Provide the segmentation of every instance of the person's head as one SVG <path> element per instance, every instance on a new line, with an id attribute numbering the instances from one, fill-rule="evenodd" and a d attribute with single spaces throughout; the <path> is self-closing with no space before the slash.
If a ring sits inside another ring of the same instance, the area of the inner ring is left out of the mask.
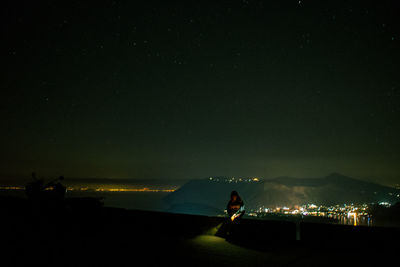
<path id="1" fill-rule="evenodd" d="M 234 201 L 240 200 L 240 199 L 239 195 L 237 191 L 232 191 L 231 194 L 230 198 L 231 196 L 231 201 L 236 202 Z"/>

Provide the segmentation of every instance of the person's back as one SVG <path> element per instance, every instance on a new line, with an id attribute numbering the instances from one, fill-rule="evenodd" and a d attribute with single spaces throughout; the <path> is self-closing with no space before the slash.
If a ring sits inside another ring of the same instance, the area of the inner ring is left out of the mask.
<path id="1" fill-rule="evenodd" d="M 55 184 L 53 188 L 54 196 L 57 199 L 63 199 L 66 191 L 66 187 L 59 182 Z"/>
<path id="2" fill-rule="evenodd" d="M 32 181 L 25 186 L 25 192 L 29 200 L 36 200 L 41 198 L 43 193 L 44 187 L 44 182 L 42 179 L 38 179 L 37 180 L 36 175 L 33 171 L 32 176 Z"/>
<path id="3" fill-rule="evenodd" d="M 53 189 L 55 197 L 59 199 L 63 199 L 66 192 L 66 187 L 60 182 L 64 180 L 64 178 L 65 177 L 61 176 L 57 179 L 59 180 L 58 182 L 54 184 Z"/>

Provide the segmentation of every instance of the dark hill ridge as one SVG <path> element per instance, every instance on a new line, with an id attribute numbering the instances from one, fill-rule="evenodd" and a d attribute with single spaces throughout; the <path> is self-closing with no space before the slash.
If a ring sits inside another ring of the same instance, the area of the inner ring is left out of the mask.
<path id="1" fill-rule="evenodd" d="M 179 207 L 178 210 L 171 209 L 171 211 L 181 212 L 195 214 L 204 214 L 205 212 L 196 211 L 196 203 L 203 211 L 205 206 L 210 210 L 214 209 L 224 210 L 229 199 L 230 192 L 234 190 L 238 191 L 244 200 L 247 208 L 255 209 L 263 206 L 267 207 L 300 205 L 311 203 L 325 205 L 332 205 L 350 203 L 360 204 L 365 203 L 375 203 L 383 201 L 391 203 L 395 203 L 399 200 L 397 190 L 393 188 L 352 178 L 337 173 L 333 173 L 325 177 L 319 178 L 304 178 L 282 177 L 268 180 L 254 181 L 247 179 L 245 181 L 231 180 L 225 177 L 221 177 L 213 180 L 208 179 L 194 180 L 190 181 L 174 192 L 168 195 L 165 199 L 171 206 Z"/>

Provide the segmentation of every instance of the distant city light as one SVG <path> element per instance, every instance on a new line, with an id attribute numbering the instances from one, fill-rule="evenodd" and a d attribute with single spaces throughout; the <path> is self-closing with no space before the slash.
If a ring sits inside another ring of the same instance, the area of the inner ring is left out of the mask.
<path id="1" fill-rule="evenodd" d="M 383 201 L 378 203 L 378 204 L 382 206 L 389 207 L 391 206 L 391 204 L 387 202 Z"/>
<path id="2" fill-rule="evenodd" d="M 173 192 L 177 190 L 175 189 L 168 189 L 148 188 L 118 188 L 99 187 L 95 188 L 83 187 L 76 187 L 76 188 L 69 186 L 68 188 L 67 186 L 67 191 L 86 191 L 107 192 Z M 0 186 L 0 190 L 25 190 L 25 187 L 19 186 Z M 53 190 L 53 187 L 48 187 L 44 189 L 47 190 Z"/>
<path id="3" fill-rule="evenodd" d="M 311 204 L 305 204 L 300 206 L 296 205 L 291 207 L 285 206 L 277 206 L 273 208 L 269 207 L 261 206 L 255 209 L 249 210 L 249 215 L 256 217 L 262 218 L 270 214 L 288 216 L 303 216 L 322 217 L 334 219 L 338 220 L 339 223 L 345 224 L 349 224 L 355 226 L 362 224 L 369 225 L 371 224 L 371 216 L 368 212 L 368 204 L 354 204 L 354 203 L 338 205 L 338 204 L 331 206 L 317 205 L 313 203 Z M 255 212 L 257 216 L 254 215 Z"/>
<path id="4" fill-rule="evenodd" d="M 245 183 L 254 182 L 260 182 L 261 180 L 261 178 L 257 177 L 249 178 L 245 178 L 227 177 L 219 177 L 217 178 L 213 177 L 209 177 L 208 179 L 209 181 L 218 182 L 236 183 L 240 183 L 247 182 Z"/>
<path id="5" fill-rule="evenodd" d="M 158 189 L 140 188 L 96 188 L 95 191 L 108 192 L 173 192 L 176 190 L 172 189 Z"/>
<path id="6" fill-rule="evenodd" d="M 26 187 L 16 186 L 0 186 L 0 190 L 24 190 L 25 188 Z"/>

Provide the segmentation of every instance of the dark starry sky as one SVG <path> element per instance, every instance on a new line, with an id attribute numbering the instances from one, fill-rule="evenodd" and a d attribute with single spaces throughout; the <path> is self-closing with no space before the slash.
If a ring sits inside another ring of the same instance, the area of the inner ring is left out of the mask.
<path id="1" fill-rule="evenodd" d="M 64 175 L 68 177 L 156 178 L 195 178 L 213 175 L 273 177 L 283 175 L 303 177 L 319 177 L 335 172 L 388 184 L 400 183 L 400 74 L 400 4 L 396 1 L 215 1 L 100 1 L 96 4 L 78 1 L 6 1 L 1 4 L 1 54 L 3 69 L 1 76 L 1 175 L 29 175 L 33 170 L 42 175 Z"/>

